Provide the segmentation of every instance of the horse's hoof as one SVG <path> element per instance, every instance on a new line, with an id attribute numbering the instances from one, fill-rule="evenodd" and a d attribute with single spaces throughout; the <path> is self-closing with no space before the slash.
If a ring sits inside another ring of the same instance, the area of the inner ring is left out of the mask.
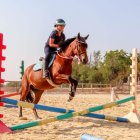
<path id="1" fill-rule="evenodd" d="M 66 101 L 70 102 L 72 100 L 69 99 Z"/>
<path id="2" fill-rule="evenodd" d="M 28 120 L 27 117 L 19 117 L 20 120 Z"/>
<path id="3" fill-rule="evenodd" d="M 67 101 L 70 102 L 73 98 L 71 95 Z"/>
<path id="4" fill-rule="evenodd" d="M 43 118 L 39 117 L 37 118 L 35 119 L 37 120 L 41 120 Z"/>

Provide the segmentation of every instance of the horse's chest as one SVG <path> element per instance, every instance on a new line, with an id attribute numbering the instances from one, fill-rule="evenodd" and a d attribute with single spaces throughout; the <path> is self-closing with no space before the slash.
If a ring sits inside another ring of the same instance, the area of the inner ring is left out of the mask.
<path id="1" fill-rule="evenodd" d="M 72 69 L 72 65 L 69 63 L 63 63 L 65 64 L 60 66 L 60 71 L 64 73 L 71 73 Z"/>
<path id="2" fill-rule="evenodd" d="M 59 72 L 63 74 L 70 74 L 72 71 L 72 66 L 71 62 L 63 61 L 60 62 L 62 63 L 57 63 L 53 65 L 53 70 L 54 68 L 56 72 Z"/>

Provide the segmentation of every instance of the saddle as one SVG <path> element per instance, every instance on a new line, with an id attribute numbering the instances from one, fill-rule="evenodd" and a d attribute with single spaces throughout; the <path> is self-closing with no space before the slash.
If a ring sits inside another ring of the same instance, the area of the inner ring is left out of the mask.
<path id="1" fill-rule="evenodd" d="M 33 69 L 34 71 L 38 71 L 43 69 L 44 65 L 45 58 L 44 57 L 40 57 L 38 62 L 34 65 Z M 51 67 L 53 63 L 56 56 L 56 53 L 52 53 L 54 54 L 51 54 L 50 61 L 48 67 L 49 69 Z"/>
<path id="2" fill-rule="evenodd" d="M 44 57 L 41 57 L 38 62 L 34 65 L 33 70 L 34 71 L 36 72 L 37 71 L 43 70 L 44 73 L 44 67 L 43 69 L 44 65 L 45 59 Z M 50 58 L 50 61 L 48 67 L 49 69 L 51 67 L 53 63 L 56 56 L 56 53 L 53 53 Z M 46 79 L 49 84 L 54 87 L 55 87 L 59 86 L 53 82 L 51 76 L 50 79 Z M 42 76 L 43 78 L 43 75 Z"/>

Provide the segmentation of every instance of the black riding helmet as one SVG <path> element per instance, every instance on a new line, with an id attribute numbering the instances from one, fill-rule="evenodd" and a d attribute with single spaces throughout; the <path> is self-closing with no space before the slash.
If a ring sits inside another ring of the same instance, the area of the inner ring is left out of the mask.
<path id="1" fill-rule="evenodd" d="M 64 20 L 62 19 L 57 19 L 55 22 L 54 27 L 59 26 L 57 25 L 61 25 L 65 26 L 66 24 Z"/>

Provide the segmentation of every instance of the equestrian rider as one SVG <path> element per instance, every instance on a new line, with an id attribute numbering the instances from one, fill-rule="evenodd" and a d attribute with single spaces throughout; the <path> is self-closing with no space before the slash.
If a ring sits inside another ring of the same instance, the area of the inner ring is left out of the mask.
<path id="1" fill-rule="evenodd" d="M 50 59 L 51 53 L 55 52 L 59 46 L 60 43 L 64 41 L 65 41 L 65 34 L 63 33 L 65 25 L 66 25 L 65 21 L 62 19 L 57 19 L 55 22 L 54 26 L 55 28 L 51 33 L 45 45 L 44 51 L 45 53 L 45 62 L 44 66 L 45 65 L 44 67 L 43 78 L 50 78 L 50 74 L 48 68 L 49 63 Z"/>

